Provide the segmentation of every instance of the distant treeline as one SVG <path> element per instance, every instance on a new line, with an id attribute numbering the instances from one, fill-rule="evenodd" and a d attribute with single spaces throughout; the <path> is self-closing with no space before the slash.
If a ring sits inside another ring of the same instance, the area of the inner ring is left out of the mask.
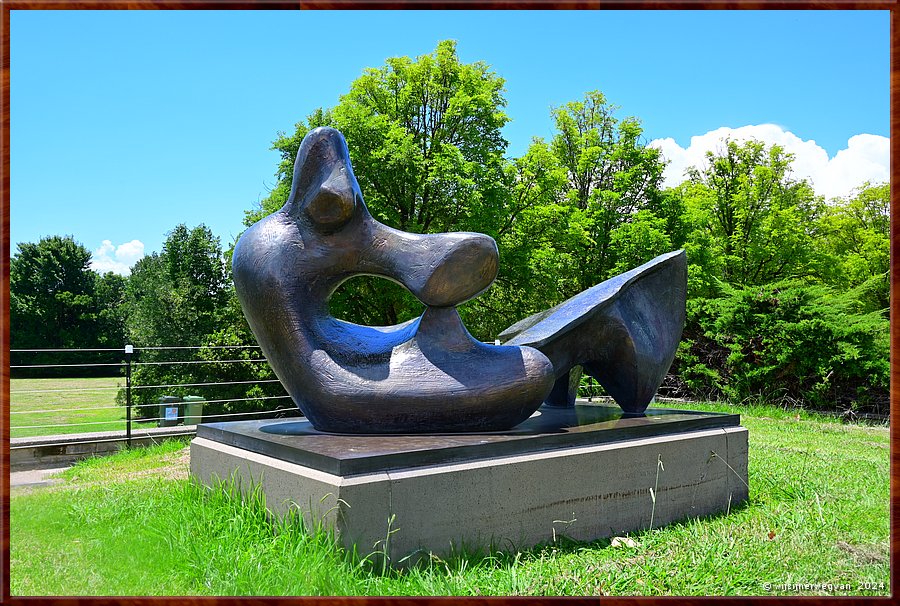
<path id="1" fill-rule="evenodd" d="M 669 393 L 699 398 L 758 399 L 836 410 L 888 410 L 888 336 L 889 184 L 863 184 L 852 196 L 825 201 L 807 182 L 791 176 L 792 156 L 776 145 L 726 140 L 676 187 L 662 187 L 663 160 L 658 149 L 647 147 L 638 118 L 616 116 L 618 110 L 597 90 L 551 111 L 555 131 L 549 141 L 537 137 L 522 157 L 508 158 L 501 129 L 507 122 L 504 80 L 482 63 L 460 63 L 454 42 L 444 41 L 429 56 L 390 58 L 383 67 L 365 70 L 335 107 L 318 109 L 273 143 L 282 157 L 270 195 L 245 213 L 245 227 L 282 206 L 289 195 L 295 155 L 302 137 L 313 127 L 331 125 L 344 133 L 367 206 L 378 220 L 410 232 L 476 231 L 494 236 L 500 251 L 500 273 L 492 288 L 459 309 L 474 336 L 490 342 L 504 327 L 667 251 L 685 248 L 689 263 L 687 321 L 681 348 L 665 385 Z M 234 345 L 254 342 L 235 297 L 230 277 L 230 254 L 205 226 L 176 226 L 169 234 L 162 251 L 139 260 L 128 278 L 89 271 L 90 252 L 67 236 L 20 244 L 11 266 L 11 331 L 13 348 L 178 345 Z M 366 276 L 348 281 L 330 299 L 334 315 L 362 324 L 395 324 L 420 314 L 423 306 L 398 284 Z M 134 381 L 152 384 L 242 379 L 271 378 L 265 364 L 141 366 Z M 272 388 L 231 386 L 220 398 L 249 398 L 282 391 L 276 383 Z M 183 355 L 256 357 L 256 353 L 211 349 Z M 263 405 L 236 401 L 228 412 Z M 139 397 L 152 402 L 158 394 L 147 389 Z"/>

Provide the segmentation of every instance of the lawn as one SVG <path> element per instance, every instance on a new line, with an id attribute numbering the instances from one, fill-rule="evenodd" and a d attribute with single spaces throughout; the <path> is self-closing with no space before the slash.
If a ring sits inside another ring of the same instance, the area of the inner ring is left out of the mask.
<path id="1" fill-rule="evenodd" d="M 851 425 L 806 413 L 761 406 L 745 409 L 715 404 L 683 406 L 696 409 L 739 412 L 750 433 L 750 501 L 725 515 L 689 520 L 662 528 L 632 533 L 625 541 L 572 542 L 565 539 L 517 553 L 463 556 L 447 561 L 435 557 L 425 565 L 406 571 L 385 570 L 365 557 L 375 546 L 359 546 L 360 555 L 341 550 L 327 533 L 308 534 L 296 521 L 271 521 L 259 498 L 243 503 L 225 490 L 207 491 L 188 480 L 185 443 L 171 442 L 83 462 L 65 473 L 60 484 L 46 488 L 14 490 L 11 499 L 11 591 L 13 595 L 621 595 L 889 595 L 889 431 L 887 426 Z"/>
<path id="2" fill-rule="evenodd" d="M 102 378 L 59 378 L 37 379 L 10 379 L 10 422 L 12 438 L 89 432 L 125 430 L 125 409 L 121 406 L 116 406 L 115 397 L 119 387 L 124 386 L 125 381 L 122 377 Z"/>

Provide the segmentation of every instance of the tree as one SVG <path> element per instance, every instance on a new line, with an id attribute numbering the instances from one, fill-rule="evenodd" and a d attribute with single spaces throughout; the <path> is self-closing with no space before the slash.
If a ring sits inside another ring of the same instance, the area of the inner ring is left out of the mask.
<path id="1" fill-rule="evenodd" d="M 670 250 L 685 247 L 689 259 L 688 315 L 684 343 L 674 367 L 687 387 L 742 396 L 782 393 L 826 406 L 843 405 L 864 395 L 864 377 L 871 372 L 884 387 L 882 321 L 859 298 L 871 290 L 886 300 L 886 288 L 872 286 L 885 272 L 887 188 L 863 192 L 853 201 L 828 211 L 807 182 L 791 178 L 792 156 L 776 145 L 727 141 L 678 187 L 660 190 L 664 163 L 659 151 L 646 146 L 638 119 L 615 117 L 616 109 L 599 90 L 551 111 L 556 131 L 548 143 L 536 138 L 524 156 L 505 160 L 503 81 L 482 63 L 461 64 L 452 41 L 444 41 L 428 56 L 389 58 L 383 67 L 365 70 L 334 108 L 314 110 L 290 135 L 280 134 L 273 147 L 282 154 L 277 183 L 267 198 L 245 216 L 247 225 L 283 206 L 290 193 L 294 159 L 303 137 L 315 126 L 334 126 L 344 133 L 367 206 L 377 219 L 403 230 L 417 232 L 469 230 L 493 235 L 500 250 L 500 271 L 493 288 L 459 308 L 467 327 L 478 338 L 491 339 L 506 326 Z M 330 299 L 332 314 L 360 323 L 392 324 L 418 315 L 422 307 L 401 286 L 364 276 L 345 283 Z M 213 337 L 224 343 L 240 342 L 246 328 L 242 320 L 232 319 Z M 840 295 L 816 281 L 853 287 Z"/>
<path id="2" fill-rule="evenodd" d="M 126 290 L 129 302 L 128 331 L 134 344 L 141 347 L 154 346 L 199 345 L 205 336 L 219 329 L 219 310 L 225 306 L 228 296 L 229 279 L 219 240 L 204 224 L 189 230 L 183 223 L 167 234 L 162 253 L 146 256 L 135 264 Z"/>
<path id="3" fill-rule="evenodd" d="M 707 166 L 688 170 L 692 187 L 687 188 L 686 207 L 693 233 L 688 239 L 707 242 L 714 249 L 704 256 L 715 259 L 715 265 L 704 268 L 706 272 L 730 284 L 737 285 L 763 284 L 789 278 L 812 276 L 815 272 L 816 259 L 814 242 L 817 236 L 818 218 L 823 210 L 823 203 L 806 180 L 795 181 L 789 173 L 793 157 L 776 144 L 768 147 L 760 141 L 752 140 L 742 143 L 726 140 L 723 148 L 715 153 L 707 151 Z"/>
<path id="4" fill-rule="evenodd" d="M 189 230 L 183 223 L 168 233 L 161 254 L 154 253 L 139 260 L 134 266 L 127 286 L 128 314 L 127 326 L 131 342 L 139 348 L 154 347 L 188 347 L 204 345 L 206 336 L 219 328 L 219 310 L 227 303 L 227 274 L 219 241 L 204 224 Z M 194 351 L 185 349 L 160 351 L 150 350 L 141 351 L 137 362 L 153 364 L 136 367 L 132 375 L 133 385 L 157 385 L 195 383 L 196 370 L 192 364 L 168 364 L 168 362 L 188 362 L 194 360 Z M 134 403 L 138 405 L 139 416 L 156 417 L 154 410 L 147 406 L 156 402 L 157 396 L 172 394 L 171 390 L 141 389 L 134 392 Z"/>
<path id="5" fill-rule="evenodd" d="M 140 417 L 155 418 L 157 398 L 162 395 L 201 395 L 216 402 L 205 408 L 204 415 L 263 410 L 270 407 L 269 402 L 255 399 L 265 395 L 282 395 L 284 390 L 277 384 L 254 385 L 252 381 L 275 378 L 257 350 L 230 347 L 252 343 L 253 339 L 236 298 L 219 239 L 203 224 L 190 229 L 181 223 L 168 233 L 162 252 L 143 257 L 134 267 L 126 289 L 128 304 L 127 327 L 132 341 L 138 348 L 170 346 L 202 349 L 141 350 L 136 362 L 152 364 L 136 365 L 131 382 L 143 388 L 133 391 L 133 399 Z M 177 387 L 197 383 L 214 383 L 208 387 Z M 167 388 L 145 388 L 152 385 L 171 385 Z M 225 362 L 221 360 L 245 360 L 241 363 Z M 123 403 L 125 397 L 120 393 L 118 400 Z"/>
<path id="6" fill-rule="evenodd" d="M 127 278 L 111 272 L 104 274 L 94 273 L 94 289 L 95 305 L 94 320 L 96 324 L 96 346 L 106 348 L 113 348 L 122 347 L 126 340 L 127 307 L 126 302 Z"/>
<path id="7" fill-rule="evenodd" d="M 887 320 L 879 314 L 887 302 L 888 223 L 887 218 L 888 188 L 863 187 L 855 198 L 826 206 L 806 181 L 791 178 L 792 156 L 776 145 L 768 146 L 758 141 L 725 141 L 723 148 L 707 155 L 706 165 L 689 170 L 689 180 L 670 193 L 683 201 L 687 230 L 686 245 L 689 261 L 689 294 L 684 340 L 673 367 L 680 379 L 695 395 L 719 394 L 734 400 L 756 397 L 844 410 L 861 405 L 876 409 L 887 402 Z"/>
<path id="8" fill-rule="evenodd" d="M 888 320 L 876 312 L 861 314 L 854 292 L 839 292 L 820 284 L 808 285 L 796 279 L 735 289 L 725 284 L 721 298 L 693 300 L 693 317 L 702 332 L 692 345 L 695 352 L 680 352 L 680 369 L 684 378 L 697 384 L 701 391 L 719 392 L 735 402 L 756 396 L 768 402 L 802 403 L 818 407 L 848 410 L 864 405 L 882 412 L 888 408 L 889 366 Z M 698 351 L 708 352 L 703 360 L 692 354 Z"/>
<path id="9" fill-rule="evenodd" d="M 92 253 L 70 236 L 52 236 L 43 238 L 38 243 L 20 243 L 10 265 L 11 348 L 63 348 L 88 347 L 93 344 L 92 327 L 89 320 L 93 305 L 94 275 L 89 267 Z"/>
<path id="10" fill-rule="evenodd" d="M 614 276 L 623 273 L 648 261 L 657 256 L 673 250 L 672 240 L 666 230 L 667 226 L 665 219 L 659 218 L 648 210 L 639 210 L 632 216 L 631 220 L 613 229 L 609 236 L 610 246 L 616 253 L 616 263 L 611 272 Z"/>
<path id="11" fill-rule="evenodd" d="M 497 216 L 500 211 L 494 203 L 501 192 L 502 158 L 507 144 L 499 130 L 509 120 L 501 108 L 506 105 L 502 80 L 483 63 L 464 64 L 459 61 L 454 40 L 441 41 L 434 52 L 412 60 L 408 57 L 388 58 L 384 67 L 366 69 L 334 109 L 314 111 L 305 122 L 298 123 L 292 136 L 281 135 L 273 146 L 283 154 L 277 175 L 280 181 L 262 205 L 265 215 L 282 206 L 290 190 L 294 158 L 305 133 L 318 126 L 329 125 L 341 130 L 348 142 L 351 158 L 367 204 L 374 217 L 405 231 L 421 233 L 453 230 L 474 221 L 480 226 L 489 223 L 481 215 Z"/>
<path id="12" fill-rule="evenodd" d="M 646 211 L 641 220 L 651 220 L 647 213 L 661 206 L 660 187 L 664 167 L 659 150 L 649 147 L 641 140 L 642 130 L 638 119 L 630 117 L 619 120 L 613 116 L 618 108 L 608 103 L 602 92 L 594 90 L 585 94 L 583 100 L 568 103 L 552 112 L 557 132 L 551 142 L 551 149 L 567 173 L 568 187 L 565 201 L 579 211 L 572 216 L 586 230 L 586 237 L 578 250 L 572 250 L 576 263 L 575 270 L 578 277 L 577 290 L 583 290 L 611 276 L 618 263 L 616 248 L 611 237 L 616 229 L 632 220 L 640 210 Z"/>
<path id="13" fill-rule="evenodd" d="M 852 197 L 845 199 L 838 198 L 826 207 L 821 219 L 823 259 L 819 272 L 828 283 L 847 289 L 858 289 L 866 310 L 887 312 L 889 302 L 890 225 L 889 221 L 890 187 L 888 183 L 874 185 L 866 183 L 855 191 Z"/>
<path id="14" fill-rule="evenodd" d="M 353 166 L 369 210 L 376 219 L 409 232 L 477 231 L 495 236 L 503 218 L 510 216 L 504 181 L 504 154 L 507 144 L 499 130 L 509 120 L 504 112 L 504 82 L 482 62 L 467 64 L 459 61 L 455 41 L 441 41 L 433 53 L 412 59 L 408 57 L 389 58 L 383 67 L 366 69 L 334 108 L 316 110 L 289 135 L 280 135 L 273 145 L 283 156 L 277 173 L 278 183 L 255 211 L 247 214 L 247 225 L 283 206 L 290 191 L 295 155 L 305 134 L 314 127 L 328 125 L 339 129 L 347 139 Z M 422 307 L 399 286 L 382 279 L 363 277 L 346 282 L 330 301 L 333 314 L 358 322 L 393 324 L 418 315 Z"/>
<path id="15" fill-rule="evenodd" d="M 567 181 L 564 169 L 544 141 L 536 137 L 524 156 L 507 161 L 504 172 L 504 187 L 506 191 L 506 214 L 493 229 L 500 253 L 500 263 L 498 277 L 490 289 L 461 309 L 461 315 L 472 333 L 491 340 L 503 329 L 524 317 L 556 304 L 571 288 L 569 273 L 560 269 L 572 260 L 565 257 L 565 250 L 573 246 L 566 238 L 581 237 L 580 232 L 568 234 L 570 208 L 558 204 L 564 194 Z"/>
<path id="16" fill-rule="evenodd" d="M 117 296 L 114 292 L 123 283 L 121 276 L 101 277 L 90 269 L 91 253 L 70 236 L 50 236 L 33 243 L 20 243 L 10 265 L 10 307 L 11 349 L 55 349 L 118 348 L 124 345 L 124 334 L 121 319 L 121 288 Z M 16 353 L 13 365 L 89 364 L 114 362 L 108 355 L 98 352 L 79 355 L 76 361 L 64 352 L 40 353 Z M 57 376 L 66 375 L 91 376 L 113 372 L 112 367 L 97 366 L 25 370 L 15 369 L 17 376 Z"/>
<path id="17" fill-rule="evenodd" d="M 551 111 L 557 130 L 549 144 L 536 138 L 524 156 L 508 162 L 505 184 L 508 198 L 497 231 L 501 258 L 500 274 L 494 287 L 469 305 L 481 307 L 473 317 L 475 326 L 483 326 L 480 333 L 491 335 L 527 315 L 548 308 L 624 270 L 630 269 L 669 249 L 673 240 L 664 232 L 681 219 L 677 200 L 662 197 L 659 188 L 663 166 L 659 152 L 642 144 L 640 123 L 634 118 L 616 119 L 615 110 L 600 91 L 591 91 L 582 99 Z M 668 213 L 661 218 L 655 212 Z"/>

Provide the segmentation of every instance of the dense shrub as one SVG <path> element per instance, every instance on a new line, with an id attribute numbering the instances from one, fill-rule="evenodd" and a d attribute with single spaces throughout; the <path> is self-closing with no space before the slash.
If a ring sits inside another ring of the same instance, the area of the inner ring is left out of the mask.
<path id="1" fill-rule="evenodd" d="M 203 414 L 205 421 L 244 420 L 255 418 L 254 413 L 266 413 L 277 408 L 287 409 L 285 414 L 293 414 L 298 410 L 289 398 L 272 399 L 286 394 L 258 348 L 244 346 L 256 343 L 243 317 L 233 290 L 227 304 L 220 312 L 225 327 L 202 338 L 203 346 L 198 349 L 137 350 L 132 378 L 132 402 L 136 418 L 150 419 L 158 416 L 158 401 L 160 396 L 201 396 L 211 403 L 204 405 Z M 125 404 L 124 389 L 117 394 L 117 402 Z M 157 385 L 172 385 L 175 387 L 149 387 Z M 238 417 L 219 416 L 240 413 Z M 273 414 L 265 414 L 260 418 L 271 418 Z"/>
<path id="2" fill-rule="evenodd" d="M 722 284 L 722 297 L 689 300 L 685 338 L 674 369 L 689 390 L 700 396 L 720 395 L 735 400 L 757 397 L 778 401 L 790 401 L 819 408 L 840 409 L 862 408 L 886 412 L 888 404 L 889 368 L 889 324 L 881 312 L 862 313 L 858 294 L 854 291 L 840 293 L 821 285 L 809 285 L 794 280 L 738 289 Z"/>

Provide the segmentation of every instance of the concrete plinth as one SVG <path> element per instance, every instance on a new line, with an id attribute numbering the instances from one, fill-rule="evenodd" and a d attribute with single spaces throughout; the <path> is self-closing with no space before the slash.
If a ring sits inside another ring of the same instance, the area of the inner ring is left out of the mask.
<path id="1" fill-rule="evenodd" d="M 747 499 L 747 432 L 737 416 L 652 409 L 644 418 L 624 417 L 616 406 L 581 404 L 573 411 L 541 410 L 542 414 L 506 433 L 409 436 L 349 436 L 318 433 L 305 422 L 261 421 L 200 425 L 191 447 L 191 472 L 208 486 L 222 479 L 235 478 L 244 490 L 255 484 L 261 486 L 271 510 L 282 513 L 294 504 L 310 523 L 322 522 L 337 532 L 345 546 L 355 545 L 361 556 L 385 548 L 393 564 L 412 554 L 430 551 L 442 555 L 462 547 L 485 550 L 491 545 L 505 550 L 525 548 L 562 535 L 581 540 L 609 537 L 650 526 L 659 526 L 681 519 L 725 511 Z"/>

